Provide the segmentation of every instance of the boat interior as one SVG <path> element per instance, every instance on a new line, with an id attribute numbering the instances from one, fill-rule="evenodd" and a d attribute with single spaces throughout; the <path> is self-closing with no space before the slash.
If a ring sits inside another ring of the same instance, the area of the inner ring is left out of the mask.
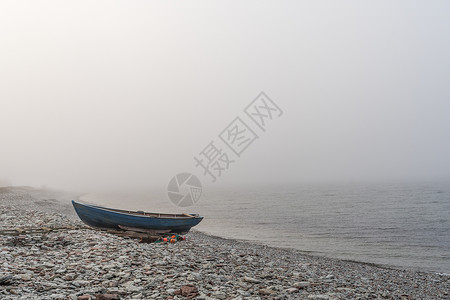
<path id="1" fill-rule="evenodd" d="M 196 218 L 200 216 L 197 214 L 185 214 L 187 213 L 179 214 L 175 214 L 157 213 L 153 213 L 141 211 L 133 211 L 117 209 L 103 207 L 101 206 L 94 205 L 88 204 L 91 206 L 101 209 L 110 211 L 115 212 L 130 214 L 144 216 L 159 218 L 164 218 L 183 219 Z"/>

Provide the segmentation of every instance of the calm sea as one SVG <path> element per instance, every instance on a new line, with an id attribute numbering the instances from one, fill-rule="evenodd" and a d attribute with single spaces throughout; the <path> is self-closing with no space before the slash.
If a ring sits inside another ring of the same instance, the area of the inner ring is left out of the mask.
<path id="1" fill-rule="evenodd" d="M 86 195 L 82 199 L 94 203 L 116 207 L 164 212 L 186 212 L 202 214 L 206 219 L 195 229 L 212 234 L 228 238 L 250 240 L 272 246 L 292 248 L 313 254 L 345 259 L 435 272 L 450 273 L 450 183 L 416 184 L 366 185 L 302 185 L 283 187 L 248 188 L 213 190 L 206 189 L 197 205 L 188 208 L 180 209 L 171 203 L 163 191 L 104 194 L 99 193 Z"/>

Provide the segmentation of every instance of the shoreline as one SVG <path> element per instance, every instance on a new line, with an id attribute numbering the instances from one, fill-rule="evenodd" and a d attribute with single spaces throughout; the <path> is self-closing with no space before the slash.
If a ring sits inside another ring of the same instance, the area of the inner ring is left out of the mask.
<path id="1" fill-rule="evenodd" d="M 246 244 L 255 245 L 268 248 L 275 250 L 283 250 L 294 253 L 297 255 L 318 259 L 327 259 L 331 261 L 337 261 L 345 263 L 358 264 L 364 265 L 380 269 L 395 271 L 404 271 L 416 273 L 437 275 L 440 276 L 447 277 L 450 282 L 450 273 L 434 271 L 424 270 L 419 268 L 413 267 L 404 267 L 386 264 L 381 264 L 356 260 L 347 259 L 343 259 L 335 257 L 317 254 L 317 252 L 313 251 L 303 251 L 298 249 L 287 247 L 279 247 L 265 244 L 261 242 L 249 240 L 223 237 L 198 230 L 194 229 L 190 233 L 195 232 L 203 235 L 209 238 L 223 240 L 233 242 L 238 242 Z"/>
<path id="2" fill-rule="evenodd" d="M 249 186 L 246 190 L 224 189 L 220 191 L 210 190 L 203 201 L 190 208 L 181 208 L 173 205 L 163 190 L 133 190 L 94 192 L 81 197 L 83 200 L 108 207 L 156 212 L 162 211 L 179 212 L 191 211 L 204 215 L 205 219 L 194 229 L 217 236 L 264 244 L 276 247 L 299 250 L 309 254 L 390 266 L 401 269 L 441 273 L 450 273 L 449 241 L 447 232 L 449 221 L 445 216 L 448 208 L 445 204 L 445 193 L 435 195 L 435 190 L 446 189 L 436 184 L 429 186 L 407 184 L 399 186 L 391 186 L 359 185 L 349 189 L 344 186 L 323 188 L 307 187 L 297 187 L 262 190 L 253 190 Z M 407 193 L 413 193 L 414 197 L 407 197 Z"/>
<path id="3" fill-rule="evenodd" d="M 290 251 L 298 254 L 299 255 L 307 256 L 313 258 L 323 258 L 345 262 L 352 263 L 361 264 L 382 269 L 402 271 L 402 270 L 420 273 L 426 273 L 433 274 L 450 277 L 450 273 L 435 271 L 424 270 L 417 267 L 405 267 L 387 264 L 375 263 L 356 260 L 346 259 L 330 256 L 318 254 L 318 251 L 305 251 L 290 247 L 275 246 L 269 245 L 264 244 L 263 242 L 243 239 L 231 238 L 223 237 L 196 229 L 191 230 L 191 232 L 197 232 L 211 238 L 215 238 L 223 240 L 233 241 L 262 246 L 270 248 Z"/>
<path id="4" fill-rule="evenodd" d="M 224 238 L 195 230 L 186 235 L 187 241 L 171 244 L 147 244 L 88 229 L 82 229 L 65 232 L 51 232 L 39 235 L 27 235 L 17 238 L 1 235 L 0 261 L 8 262 L 0 267 L 0 299 L 95 299 L 94 295 L 112 294 L 121 299 L 187 299 L 182 295 L 176 295 L 185 286 L 194 286 L 196 299 L 347 299 L 351 298 L 428 299 L 449 299 L 450 276 L 431 272 L 393 268 L 388 266 L 308 254 L 296 249 L 269 246 L 251 241 Z M 27 223 L 19 216 L 30 216 L 31 224 L 51 226 L 64 224 L 82 225 L 68 201 L 76 196 L 70 193 L 22 187 L 0 188 L 0 212 L 2 228 L 23 226 Z M 6 284 L 2 283 L 2 277 L 12 276 Z"/>

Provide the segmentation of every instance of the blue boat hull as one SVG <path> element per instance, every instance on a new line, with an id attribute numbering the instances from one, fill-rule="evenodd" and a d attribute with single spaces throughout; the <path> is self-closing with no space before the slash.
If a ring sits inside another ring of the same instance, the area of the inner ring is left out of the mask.
<path id="1" fill-rule="evenodd" d="M 194 226 L 200 223 L 203 217 L 199 216 L 190 217 L 170 218 L 146 216 L 135 213 L 128 213 L 120 211 L 116 211 L 97 206 L 80 203 L 72 200 L 72 203 L 76 212 L 81 220 L 86 224 L 93 227 L 101 228 L 120 229 L 119 225 L 123 227 L 137 228 L 149 230 L 170 230 L 171 233 L 186 233 Z"/>

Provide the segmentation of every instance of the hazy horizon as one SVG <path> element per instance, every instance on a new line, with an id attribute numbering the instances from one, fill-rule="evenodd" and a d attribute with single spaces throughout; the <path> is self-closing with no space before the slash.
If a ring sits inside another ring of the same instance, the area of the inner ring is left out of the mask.
<path id="1" fill-rule="evenodd" d="M 412 182 L 450 181 L 450 17 L 449 1 L 342 2 L 324 1 L 227 1 L 213 2 L 81 1 L 71 2 L 49 1 L 29 2 L 1 1 L 0 9 L 0 184 L 43 186 L 65 189 L 165 188 L 172 177 L 181 172 L 192 172 L 207 186 L 217 188 L 229 186 L 309 183 Z M 211 141 L 215 141 L 234 161 L 213 184 L 193 160 Z M 240 117 L 259 136 L 238 158 L 220 141 L 219 135 L 236 117 Z M 273 119 L 264 132 L 245 115 L 244 110 L 263 90 L 282 111 L 282 115 Z"/>

